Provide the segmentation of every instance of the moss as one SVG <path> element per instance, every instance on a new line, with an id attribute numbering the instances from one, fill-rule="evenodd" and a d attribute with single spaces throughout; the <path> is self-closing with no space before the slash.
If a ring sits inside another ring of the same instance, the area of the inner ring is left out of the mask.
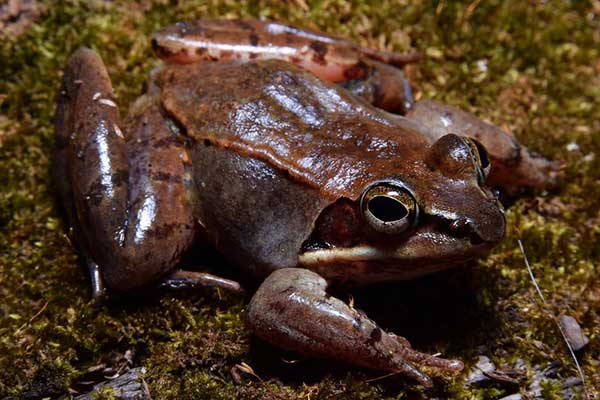
<path id="1" fill-rule="evenodd" d="M 55 95 L 67 56 L 81 44 L 97 49 L 109 67 L 122 109 L 138 95 L 148 71 L 156 62 L 149 47 L 149 32 L 177 20 L 213 16 L 262 16 L 350 37 L 366 45 L 406 50 L 410 42 L 429 56 L 422 65 L 411 67 L 409 74 L 416 79 L 417 96 L 435 98 L 467 109 L 514 132 L 522 142 L 549 157 L 565 161 L 565 184 L 551 192 L 536 193 L 517 202 L 508 213 L 510 227 L 505 241 L 488 258 L 471 267 L 377 291 L 357 291 L 356 303 L 381 319 L 385 327 L 407 335 L 420 349 L 447 353 L 473 363 L 479 354 L 489 355 L 497 365 L 512 366 L 518 358 L 525 360 L 528 377 L 551 361 L 560 361 L 559 376 L 568 377 L 576 373 L 555 325 L 540 305 L 515 242 L 518 231 L 548 303 L 547 309 L 554 314 L 568 313 L 578 319 L 592 342 L 579 355 L 592 395 L 600 395 L 600 282 L 598 278 L 600 226 L 600 158 L 600 13 L 596 2 L 525 2 L 517 0 L 462 3 L 451 1 L 428 2 L 397 0 L 350 2 L 329 0 L 280 2 L 252 1 L 173 2 L 157 0 L 138 5 L 120 1 L 56 1 L 22 36 L 4 38 L 0 44 L 0 299 L 0 397 L 57 397 L 92 366 L 104 363 L 111 366 L 142 365 L 148 369 L 148 380 L 154 399 L 182 398 L 292 398 L 349 399 L 422 397 L 423 393 L 397 377 L 368 382 L 379 374 L 332 363 L 301 361 L 294 364 L 282 363 L 281 357 L 294 358 L 252 339 L 243 325 L 243 301 L 211 290 L 127 301 L 118 298 L 98 311 L 90 304 L 87 276 L 61 228 L 62 218 L 55 205 L 50 177 Z M 508 394 L 502 387 L 467 389 L 461 379 L 440 379 L 431 396 L 463 398 L 491 398 Z M 230 370 L 242 361 L 252 366 L 261 380 L 242 372 L 237 383 Z M 546 398 L 560 397 L 560 388 L 548 383 L 544 388 Z"/>

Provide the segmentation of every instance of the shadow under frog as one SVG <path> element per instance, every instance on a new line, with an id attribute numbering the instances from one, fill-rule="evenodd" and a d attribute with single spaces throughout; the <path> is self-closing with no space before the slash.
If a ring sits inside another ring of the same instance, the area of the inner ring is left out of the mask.
<path id="1" fill-rule="evenodd" d="M 156 53 L 167 62 L 151 72 L 145 94 L 132 104 L 127 117 L 121 122 L 107 70 L 96 52 L 80 48 L 69 58 L 57 104 L 55 169 L 59 192 L 69 217 L 73 239 L 88 264 L 96 297 L 107 287 L 121 293 L 155 285 L 172 287 L 215 286 L 242 293 L 239 283 L 206 273 L 179 270 L 181 256 L 196 246 L 211 245 L 235 265 L 263 280 L 248 306 L 248 325 L 257 336 L 278 346 L 310 356 L 330 358 L 378 370 L 400 371 L 428 387 L 433 383 L 417 366 L 422 365 L 457 373 L 464 364 L 418 352 L 404 338 L 385 331 L 364 314 L 326 292 L 329 285 L 361 285 L 419 277 L 488 253 L 503 237 L 505 229 L 504 211 L 491 187 L 496 186 L 514 194 L 522 188 L 552 186 L 558 178 L 557 165 L 529 153 L 513 137 L 463 111 L 429 100 L 415 102 L 399 65 L 419 59 L 417 54 L 394 54 L 362 48 L 344 40 L 265 21 L 204 20 L 170 26 L 152 36 Z"/>

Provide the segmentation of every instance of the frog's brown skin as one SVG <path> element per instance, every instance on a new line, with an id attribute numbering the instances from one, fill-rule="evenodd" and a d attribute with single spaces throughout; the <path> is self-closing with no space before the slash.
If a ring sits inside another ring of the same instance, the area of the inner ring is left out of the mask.
<path id="1" fill-rule="evenodd" d="M 420 276 L 486 253 L 504 237 L 505 221 L 502 208 L 485 181 L 490 171 L 485 152 L 478 144 L 456 135 L 473 136 L 489 147 L 494 183 L 509 189 L 548 186 L 557 180 L 553 162 L 533 158 L 509 136 L 467 113 L 434 102 L 413 103 L 401 72 L 380 61 L 393 63 L 405 57 L 363 49 L 341 40 L 258 21 L 243 22 L 210 20 L 167 28 L 153 36 L 157 53 L 172 61 L 152 71 L 147 93 L 133 104 L 127 118 L 121 123 L 108 74 L 100 58 L 91 50 L 79 49 L 69 60 L 58 101 L 56 123 L 58 188 L 68 212 L 75 242 L 87 261 L 97 293 L 103 280 L 109 288 L 124 291 L 155 285 L 217 285 L 233 291 L 243 291 L 237 283 L 207 274 L 177 270 L 179 259 L 192 246 L 205 243 L 213 245 L 235 264 L 265 279 L 250 303 L 247 322 L 257 335 L 277 345 L 309 355 L 331 357 L 375 369 L 404 372 L 427 386 L 432 381 L 415 367 L 422 364 L 448 371 L 461 371 L 462 363 L 417 352 L 402 338 L 381 330 L 372 320 L 325 292 L 329 283 L 341 282 L 355 285 Z M 271 51 L 266 60 L 252 54 L 255 45 L 279 48 L 282 42 L 297 53 Z M 381 104 L 386 97 L 391 110 L 409 113 L 405 117 L 382 111 L 355 96 Z M 224 55 L 206 48 L 210 38 L 231 45 Z M 331 76 L 330 64 L 353 82 Z M 351 70 L 367 64 L 367 74 L 356 77 Z M 437 119 L 454 130 L 451 135 L 434 125 Z M 207 54 L 221 62 L 199 62 Z M 511 177 L 510 168 L 520 171 L 518 178 Z M 341 83 L 355 94 L 327 80 Z"/>

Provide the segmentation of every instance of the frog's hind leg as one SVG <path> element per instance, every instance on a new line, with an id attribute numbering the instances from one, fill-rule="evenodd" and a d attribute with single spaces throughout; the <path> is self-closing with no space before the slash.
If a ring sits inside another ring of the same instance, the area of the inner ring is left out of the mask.
<path id="1" fill-rule="evenodd" d="M 243 62 L 261 59 L 276 59 L 299 65 L 325 80 L 335 82 L 365 78 L 370 70 L 369 61 L 373 61 L 400 66 L 421 60 L 422 56 L 419 52 L 400 53 L 380 51 L 363 47 L 346 40 L 323 34 L 272 22 L 254 19 L 244 20 L 209 19 L 178 23 L 156 32 L 152 38 L 153 47 L 158 56 L 166 61 L 183 64 L 208 61 L 238 61 Z"/>
<path id="2" fill-rule="evenodd" d="M 365 315 L 326 293 L 327 282 L 315 273 L 305 269 L 285 268 L 273 272 L 262 284 L 252 299 L 248 311 L 248 323 L 257 336 L 277 346 L 311 356 L 330 358 L 373 369 L 394 372 L 402 372 L 426 386 L 432 386 L 431 379 L 417 368 L 417 365 L 426 365 L 443 371 L 458 372 L 463 369 L 463 362 L 456 360 L 447 360 L 413 350 L 405 339 L 384 331 Z"/>
<path id="3" fill-rule="evenodd" d="M 233 61 L 244 62 L 261 59 L 276 59 L 298 65 L 326 81 L 339 83 L 360 97 L 380 108 L 402 114 L 406 113 L 413 103 L 410 86 L 399 66 L 420 61 L 422 56 L 419 52 L 401 53 L 381 51 L 363 47 L 346 40 L 277 23 L 253 19 L 247 20 L 238 20 L 211 19 L 177 23 L 153 34 L 152 42 L 154 49 L 158 56 L 169 62 L 186 64 L 199 62 L 222 61 Z"/>
<path id="4" fill-rule="evenodd" d="M 491 165 L 491 170 L 487 182 L 489 186 L 501 187 L 508 195 L 515 195 L 526 188 L 549 188 L 557 185 L 561 175 L 561 164 L 557 162 L 548 160 L 530 151 L 525 147 L 519 144 L 515 138 L 501 129 L 485 122 L 474 115 L 460 109 L 431 100 L 423 100 L 416 103 L 405 117 L 417 121 L 425 126 L 434 141 L 447 134 L 452 133 L 469 137 L 475 139 L 483 145 L 487 151 Z"/>
<path id="5" fill-rule="evenodd" d="M 158 108 L 148 98 L 146 106 L 138 104 L 138 109 L 125 124 L 121 123 L 110 80 L 100 57 L 90 49 L 80 49 L 69 58 L 57 104 L 56 123 L 56 170 L 58 191 L 65 201 L 74 230 L 76 244 L 95 267 L 91 269 L 93 280 L 98 278 L 98 267 L 108 288 L 127 290 L 151 284 L 174 267 L 194 238 L 195 222 L 192 213 L 192 196 L 186 165 L 189 161 L 180 135 L 162 116 Z"/>

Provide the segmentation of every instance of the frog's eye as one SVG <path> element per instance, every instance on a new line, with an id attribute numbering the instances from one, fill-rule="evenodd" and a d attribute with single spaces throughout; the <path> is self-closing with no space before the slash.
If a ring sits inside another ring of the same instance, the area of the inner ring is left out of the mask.
<path id="1" fill-rule="evenodd" d="M 472 155 L 475 160 L 476 164 L 476 168 L 479 182 L 484 183 L 488 176 L 490 171 L 491 165 L 488 154 L 485 148 L 481 143 L 476 140 L 469 138 L 464 138 L 469 146 Z"/>
<path id="2" fill-rule="evenodd" d="M 360 201 L 360 205 L 364 219 L 376 230 L 383 233 L 394 234 L 401 233 L 416 223 L 418 212 L 418 206 L 413 196 L 403 187 L 386 182 L 380 182 L 369 187 L 364 191 Z"/>

